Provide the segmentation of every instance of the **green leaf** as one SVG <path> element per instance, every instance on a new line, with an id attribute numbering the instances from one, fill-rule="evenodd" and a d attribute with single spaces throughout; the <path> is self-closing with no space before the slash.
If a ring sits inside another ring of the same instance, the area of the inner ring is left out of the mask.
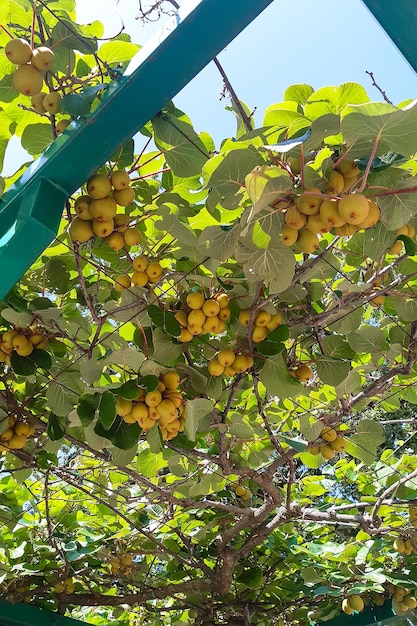
<path id="1" fill-rule="evenodd" d="M 244 182 L 246 175 L 253 170 L 256 166 L 265 163 L 259 152 L 252 147 L 246 148 L 233 150 L 225 155 L 221 154 L 214 157 L 207 161 L 204 166 L 202 171 L 205 185 L 208 188 L 213 188 L 222 196 L 226 196 L 233 195 L 239 191 Z"/>
<path id="2" fill-rule="evenodd" d="M 60 374 L 53 380 L 49 381 L 46 396 L 48 403 L 52 411 L 59 416 L 67 416 L 68 414 L 78 402 L 78 396 L 83 388 L 83 386 L 78 373 L 66 371 Z"/>
<path id="3" fill-rule="evenodd" d="M 61 111 L 70 115 L 73 117 L 86 116 L 90 113 L 93 103 L 98 94 L 108 88 L 108 85 L 104 84 L 100 84 L 85 88 L 82 92 L 74 94 L 68 94 L 63 97 L 61 104 Z"/>
<path id="4" fill-rule="evenodd" d="M 410 188 L 410 179 L 397 181 L 392 187 L 392 193 L 380 196 L 376 199 L 381 212 L 381 222 L 391 231 L 393 231 L 408 223 L 413 216 L 417 215 L 417 195 L 415 191 L 401 192 L 404 190 Z M 391 232 L 391 237 L 395 235 Z"/>
<path id="5" fill-rule="evenodd" d="M 242 584 L 250 589 L 257 589 L 261 586 L 263 577 L 263 572 L 261 567 L 257 566 L 253 566 L 249 567 L 246 567 L 242 573 L 238 575 L 236 579 L 238 583 Z"/>
<path id="6" fill-rule="evenodd" d="M 99 421 L 94 425 L 94 430 L 96 434 L 111 441 L 115 447 L 125 450 L 131 449 L 138 441 L 141 433 L 141 429 L 137 423 L 131 424 L 127 424 L 122 420 L 117 418 L 109 429 L 105 429 Z"/>
<path id="7" fill-rule="evenodd" d="M 204 164 L 208 161 L 209 156 L 203 143 L 190 124 L 183 120 L 173 115 L 164 113 L 152 119 L 155 143 L 160 150 L 164 152 L 166 161 L 176 176 L 183 177 L 189 177 L 200 174 Z"/>
<path id="8" fill-rule="evenodd" d="M 52 361 L 51 356 L 46 350 L 40 349 L 34 349 L 29 357 L 36 365 L 38 367 L 42 369 L 49 370 L 52 366 Z"/>
<path id="9" fill-rule="evenodd" d="M 268 249 L 259 249 L 254 246 L 247 247 L 247 240 L 239 245 L 236 251 L 236 259 L 243 264 L 243 268 L 247 279 L 252 282 L 265 281 L 271 292 L 279 294 L 287 289 L 293 278 L 295 271 L 295 259 L 293 251 L 282 243 L 278 237 L 272 240 Z"/>
<path id="10" fill-rule="evenodd" d="M 159 381 L 158 377 L 153 375 L 147 375 L 140 378 L 137 382 L 138 386 L 144 389 L 148 392 L 154 391 L 158 387 Z"/>
<path id="11" fill-rule="evenodd" d="M 83 54 L 90 54 L 97 51 L 97 41 L 93 38 L 84 36 L 82 31 L 77 24 L 61 18 L 55 25 L 52 30 L 51 35 L 52 40 L 59 43 L 59 45 L 69 49 L 73 49 L 78 51 Z"/>
<path id="12" fill-rule="evenodd" d="M 411 256 L 415 255 L 417 250 L 417 245 L 415 241 L 409 237 L 405 235 L 400 235 L 395 238 L 399 240 L 403 241 L 406 253 Z"/>
<path id="13" fill-rule="evenodd" d="M 201 419 L 213 411 L 213 404 L 210 400 L 203 398 L 198 398 L 196 399 L 187 401 L 186 406 L 186 410 L 185 431 L 184 429 L 185 434 L 191 441 L 195 441 L 196 435 Z"/>
<path id="14" fill-rule="evenodd" d="M 137 380 L 130 379 L 121 385 L 117 390 L 117 394 L 121 397 L 127 400 L 135 400 L 138 396 L 138 384 Z"/>
<path id="15" fill-rule="evenodd" d="M 351 102 L 342 112 L 341 121 L 342 132 L 346 142 L 350 147 L 350 158 L 361 157 L 371 152 L 377 137 L 378 141 L 377 150 L 375 156 L 383 155 L 389 152 L 396 152 L 405 156 L 414 155 L 417 138 L 417 107 L 415 102 L 409 106 L 401 109 L 387 103 L 369 103 L 356 105 Z"/>
<path id="16" fill-rule="evenodd" d="M 153 427 L 148 431 L 146 435 L 146 439 L 149 445 L 150 451 L 155 454 L 159 453 L 163 448 L 163 442 L 159 427 L 155 422 Z"/>
<path id="17" fill-rule="evenodd" d="M 116 399 L 113 393 L 109 391 L 105 391 L 100 398 L 99 405 L 99 420 L 105 430 L 109 430 L 113 424 L 116 418 Z"/>
<path id="18" fill-rule="evenodd" d="M 307 446 L 307 442 L 301 439 L 297 438 L 293 438 L 281 435 L 280 439 L 286 443 L 292 448 L 298 452 L 302 452 L 306 450 Z"/>
<path id="19" fill-rule="evenodd" d="M 324 356 L 316 359 L 316 368 L 318 376 L 322 382 L 334 386 L 339 385 L 348 375 L 352 366 L 349 361 L 345 361 L 338 359 Z"/>
<path id="20" fill-rule="evenodd" d="M 96 393 L 94 395 L 90 394 L 86 394 L 81 396 L 78 400 L 77 407 L 77 412 L 83 426 L 87 426 L 94 420 L 99 403 L 100 399 L 100 394 Z"/>
<path id="21" fill-rule="evenodd" d="M 185 348 L 183 343 L 178 343 L 160 329 L 156 328 L 153 332 L 152 336 L 153 338 L 153 342 L 154 352 L 152 357 L 154 361 L 167 365 L 174 363 L 177 358 L 182 354 Z"/>
<path id="22" fill-rule="evenodd" d="M 58 417 L 58 416 L 51 412 L 48 418 L 47 435 L 52 441 L 56 441 L 61 440 L 65 433 L 62 422 L 62 418 Z"/>
<path id="23" fill-rule="evenodd" d="M 178 216 L 174 214 L 175 206 L 165 202 L 158 210 L 158 214 L 161 215 L 162 219 L 155 222 L 155 226 L 159 231 L 168 232 L 173 237 L 177 238 L 179 242 L 186 246 L 190 246 L 192 247 L 197 245 L 197 238 L 195 232 L 188 226 L 179 221 Z"/>
<path id="24" fill-rule="evenodd" d="M 22 146 L 29 154 L 36 156 L 40 155 L 49 145 L 53 141 L 53 137 L 50 125 L 41 123 L 27 125 L 22 134 L 21 140 Z"/>
<path id="25" fill-rule="evenodd" d="M 266 339 L 258 343 L 257 348 L 259 354 L 266 357 L 274 355 L 280 353 L 284 348 L 284 343 L 289 337 L 289 329 L 287 325 L 282 325 L 268 333 Z"/>
<path id="26" fill-rule="evenodd" d="M 362 419 L 357 425 L 356 430 L 356 434 L 350 436 L 346 441 L 346 452 L 352 456 L 359 459 L 367 465 L 370 465 L 376 461 L 376 449 L 385 439 L 382 426 L 378 422 L 367 419 Z"/>
<path id="27" fill-rule="evenodd" d="M 316 119 L 327 114 L 340 114 L 348 105 L 365 103 L 369 102 L 369 98 L 365 90 L 361 85 L 351 82 L 347 82 L 335 87 L 333 86 L 323 87 L 312 93 L 304 107 L 304 112 L 307 117 L 312 120 Z M 351 143 L 345 138 L 348 144 Z"/>
<path id="28" fill-rule="evenodd" d="M 375 261 L 378 262 L 380 258 L 393 243 L 393 233 L 387 230 L 382 222 L 378 222 L 374 227 L 365 230 L 363 240 L 363 254 Z"/>
<path id="29" fill-rule="evenodd" d="M 145 449 L 140 452 L 137 457 L 136 463 L 137 469 L 141 474 L 149 478 L 155 478 L 159 470 L 164 464 L 164 462 L 161 463 L 161 455 L 157 454 L 150 449 Z"/>
<path id="30" fill-rule="evenodd" d="M 307 84 L 297 84 L 289 86 L 285 91 L 284 94 L 284 101 L 293 101 L 298 103 L 303 106 L 309 98 L 314 92 L 313 87 Z"/>
<path id="31" fill-rule="evenodd" d="M 338 359 L 343 358 L 350 359 L 354 357 L 355 353 L 352 349 L 349 344 L 346 340 L 344 336 L 338 335 L 330 335 L 325 337 L 321 341 L 321 345 L 324 351 L 325 356 Z"/>
<path id="32" fill-rule="evenodd" d="M 399 297 L 392 296 L 391 299 L 396 312 L 400 319 L 405 322 L 414 322 L 417 318 L 417 301 L 415 298 Z"/>
<path id="33" fill-rule="evenodd" d="M 207 226 L 202 232 L 198 240 L 198 245 L 203 254 L 206 254 L 213 258 L 224 261 L 234 256 L 235 251 L 240 232 L 240 227 L 236 225 L 229 230 L 225 231 L 225 229 L 220 226 Z"/>
<path id="34" fill-rule="evenodd" d="M 49 289 L 56 291 L 59 293 L 64 293 L 68 290 L 69 280 L 70 276 L 65 262 L 61 259 L 55 257 L 50 259 L 49 259 L 45 267 L 46 273 L 46 283 Z"/>
<path id="35" fill-rule="evenodd" d="M 131 60 L 140 49 L 139 45 L 129 42 L 116 40 L 103 43 L 98 52 L 100 59 L 108 64 L 123 63 Z"/>
<path id="36" fill-rule="evenodd" d="M 179 323 L 172 312 L 153 305 L 148 306 L 148 314 L 153 323 L 159 328 L 166 332 L 170 335 L 175 337 L 180 335 L 181 327 Z"/>
<path id="37" fill-rule="evenodd" d="M 360 354 L 369 352 L 378 356 L 382 356 L 389 346 L 384 334 L 380 329 L 375 326 L 365 324 L 359 328 L 359 330 L 349 334 L 347 337 L 348 342 L 354 351 Z"/>
<path id="38" fill-rule="evenodd" d="M 14 349 L 10 356 L 11 365 L 16 374 L 22 376 L 30 376 L 36 372 L 36 364 L 33 360 L 28 357 L 24 357 L 17 354 Z"/>
<path id="39" fill-rule="evenodd" d="M 257 213 L 267 206 L 272 204 L 288 194 L 293 192 L 292 182 L 288 173 L 283 171 L 279 166 L 263 165 L 257 167 L 245 177 L 245 182 L 246 190 L 253 204 L 253 214 Z"/>
<path id="40" fill-rule="evenodd" d="M 287 365 L 282 355 L 278 354 L 267 359 L 265 364 L 260 373 L 260 379 L 266 388 L 268 392 L 280 398 L 284 398 L 293 397 L 299 395 L 304 395 L 304 387 L 288 373 Z"/>

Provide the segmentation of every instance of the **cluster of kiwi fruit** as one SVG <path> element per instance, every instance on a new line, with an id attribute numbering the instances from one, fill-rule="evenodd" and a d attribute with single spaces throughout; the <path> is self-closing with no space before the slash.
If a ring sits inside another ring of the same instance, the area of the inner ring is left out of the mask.
<path id="1" fill-rule="evenodd" d="M 309 448 L 309 452 L 314 455 L 318 455 L 320 454 L 327 460 L 333 458 L 336 452 L 339 453 L 343 452 L 346 448 L 346 440 L 334 427 L 328 426 L 324 426 L 320 434 L 323 443 Z"/>
<path id="2" fill-rule="evenodd" d="M 43 46 L 33 49 L 27 40 L 19 38 L 15 38 L 6 43 L 5 50 L 5 54 L 9 61 L 17 66 L 13 74 L 13 84 L 16 90 L 23 95 L 32 97 L 40 93 L 44 84 L 43 73 L 51 70 L 54 64 L 55 58 L 55 54 L 50 48 Z"/>
<path id="3" fill-rule="evenodd" d="M 266 338 L 268 332 L 275 329 L 282 324 L 282 320 L 281 315 L 277 312 L 272 313 L 261 307 L 254 316 L 251 337 L 253 342 L 258 343 L 262 341 Z M 248 327 L 252 316 L 252 309 L 247 308 L 240 311 L 238 319 L 241 325 Z"/>
<path id="4" fill-rule="evenodd" d="M 179 388 L 180 378 L 176 372 L 170 371 L 161 376 L 157 388 L 148 392 L 138 385 L 138 397 L 134 400 L 128 400 L 119 396 L 116 400 L 116 411 L 123 421 L 129 424 L 137 423 L 145 433 L 156 424 L 158 425 L 163 439 L 170 440 L 177 436 L 178 432 L 183 432 L 186 418 L 186 402 Z"/>
<path id="5" fill-rule="evenodd" d="M 252 367 L 254 362 L 252 357 L 239 351 L 237 351 L 230 349 L 222 349 L 208 363 L 208 370 L 211 376 L 216 377 L 220 376 L 231 377 L 237 374 L 243 373 Z"/>
<path id="6" fill-rule="evenodd" d="M 0 362 L 3 362 L 10 366 L 10 356 L 14 350 L 19 356 L 28 356 L 32 353 L 34 349 L 45 349 L 48 345 L 48 338 L 42 333 L 28 328 L 24 331 L 14 330 L 8 330 L 1 335 L 0 342 Z"/>
<path id="7" fill-rule="evenodd" d="M 227 294 L 219 292 L 212 297 L 206 298 L 204 294 L 200 291 L 191 291 L 186 297 L 185 304 L 181 310 L 175 312 L 175 316 L 181 327 L 181 331 L 178 338 L 180 342 L 186 343 L 192 340 L 196 336 L 207 334 L 217 335 L 224 332 L 226 328 L 226 321 L 230 318 L 231 312 L 229 305 L 229 299 Z"/>
<path id="8" fill-rule="evenodd" d="M 35 427 L 33 423 L 29 421 L 21 419 L 17 419 L 11 415 L 7 417 L 8 421 L 8 427 L 0 436 L 0 452 L 11 450 L 15 450 L 24 448 L 28 438 L 32 436 L 35 431 Z"/>
<path id="9" fill-rule="evenodd" d="M 360 612 L 364 609 L 365 605 L 364 601 L 360 595 L 356 594 L 353 594 L 348 596 L 342 600 L 342 611 L 348 615 L 352 615 L 355 611 Z"/>
<path id="10" fill-rule="evenodd" d="M 111 554 L 109 558 L 110 568 L 112 575 L 122 574 L 127 575 L 131 574 L 132 570 L 133 556 L 128 554 L 120 556 L 115 555 Z"/>
<path id="11" fill-rule="evenodd" d="M 33 110 L 40 114 L 46 114 L 55 115 L 61 111 L 61 106 L 62 96 L 56 91 L 52 91 L 48 93 L 42 91 L 44 84 L 44 73 L 52 70 L 55 59 L 55 55 L 52 49 L 42 46 L 32 49 L 30 43 L 24 39 L 20 38 L 13 38 L 5 45 L 5 52 L 6 56 L 11 63 L 18 66 L 13 74 L 13 84 L 16 90 L 23 95 L 31 97 L 31 105 Z M 58 135 L 70 124 L 71 119 L 61 119 L 56 125 L 56 131 Z"/>
<path id="12" fill-rule="evenodd" d="M 356 163 L 345 158 L 330 172 L 326 193 L 322 193 L 320 189 L 313 187 L 304 189 L 295 202 L 289 205 L 281 200 L 277 204 L 283 208 L 285 224 L 281 237 L 284 245 L 291 246 L 295 244 L 298 251 L 308 254 L 315 252 L 319 245 L 319 235 L 328 232 L 341 236 L 349 237 L 359 230 L 371 228 L 380 220 L 380 210 L 376 203 L 361 193 L 352 191 L 352 187 L 357 181 L 360 171 Z M 396 236 L 403 234 L 414 238 L 415 232 L 413 226 L 407 224 L 397 231 Z M 399 254 L 402 249 L 402 241 L 396 241 L 394 245 L 387 253 L 391 254 Z"/>
<path id="13" fill-rule="evenodd" d="M 129 174 L 123 170 L 115 170 L 109 176 L 99 173 L 92 176 L 87 182 L 87 194 L 80 195 L 74 202 L 74 210 L 77 216 L 73 218 L 69 227 L 69 234 L 72 240 L 79 243 L 85 243 L 95 236 L 104 239 L 113 250 L 120 251 L 125 245 L 132 246 L 138 244 L 142 236 L 137 228 L 130 226 L 130 219 L 128 215 L 117 213 L 117 206 L 126 207 L 134 201 L 135 193 L 131 186 Z"/>
<path id="14" fill-rule="evenodd" d="M 141 255 L 136 257 L 132 260 L 132 265 L 134 272 L 131 274 L 120 274 L 115 280 L 114 289 L 120 293 L 132 286 L 144 287 L 148 285 L 157 283 L 161 278 L 164 272 L 163 268 L 159 262 L 155 260 L 150 260 L 145 256 Z"/>
<path id="15" fill-rule="evenodd" d="M 413 541 L 409 538 L 397 537 L 394 541 L 393 547 L 395 551 L 406 556 L 416 552 Z M 413 504 L 409 505 L 409 522 L 413 528 L 417 528 L 417 506 Z"/>

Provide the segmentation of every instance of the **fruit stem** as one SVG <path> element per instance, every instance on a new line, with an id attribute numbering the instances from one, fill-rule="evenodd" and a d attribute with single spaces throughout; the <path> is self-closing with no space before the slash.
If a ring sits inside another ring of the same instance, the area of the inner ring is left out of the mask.
<path id="1" fill-rule="evenodd" d="M 33 51 L 34 48 L 34 37 L 35 31 L 36 11 L 36 0 L 33 0 L 33 10 L 32 15 L 31 34 L 31 40 L 30 44 Z"/>
<path id="2" fill-rule="evenodd" d="M 374 145 L 366 166 L 363 177 L 362 182 L 360 186 L 357 190 L 358 193 L 362 193 L 366 185 L 370 170 L 376 153 L 379 142 L 380 137 L 380 133 L 378 133 L 375 140 Z"/>
<path id="3" fill-rule="evenodd" d="M 2 24 L 0 24 L 0 27 L 11 39 L 15 39 L 14 35 Z"/>

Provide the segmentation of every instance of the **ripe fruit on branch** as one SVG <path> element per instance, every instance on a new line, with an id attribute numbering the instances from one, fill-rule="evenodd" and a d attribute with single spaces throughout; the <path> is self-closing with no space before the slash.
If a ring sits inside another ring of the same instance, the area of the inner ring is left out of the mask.
<path id="1" fill-rule="evenodd" d="M 319 212 L 320 206 L 324 199 L 319 188 L 312 188 L 306 188 L 297 200 L 297 207 L 300 212 L 306 215 L 311 215 L 315 214 Z"/>
<path id="2" fill-rule="evenodd" d="M 72 120 L 67 118 L 65 119 L 61 119 L 56 125 L 56 129 L 57 135 L 60 135 L 70 124 Z"/>
<path id="3" fill-rule="evenodd" d="M 104 239 L 112 233 L 114 229 L 114 223 L 112 218 L 102 221 L 93 220 L 92 225 L 94 234 L 99 237 Z"/>
<path id="4" fill-rule="evenodd" d="M 337 439 L 337 431 L 333 428 L 329 426 L 325 426 L 321 432 L 320 436 L 326 441 L 330 443 Z"/>
<path id="5" fill-rule="evenodd" d="M 123 234 L 125 245 L 132 246 L 136 245 L 140 242 L 141 238 L 141 234 L 140 232 L 137 228 L 133 227 L 132 228 L 128 228 Z"/>
<path id="6" fill-rule="evenodd" d="M 340 216 L 344 219 L 347 224 L 357 225 L 364 221 L 368 216 L 370 208 L 367 197 L 362 194 L 356 193 L 345 195 L 339 202 L 338 209 Z"/>
<path id="7" fill-rule="evenodd" d="M 43 102 L 47 94 L 45 92 L 41 92 L 31 97 L 31 105 L 34 110 L 38 113 L 42 114 L 46 112 L 46 110 Z"/>
<path id="8" fill-rule="evenodd" d="M 284 245 L 289 247 L 295 243 L 296 243 L 298 236 L 298 230 L 287 225 L 283 227 L 283 230 L 281 235 L 281 239 Z"/>
<path id="9" fill-rule="evenodd" d="M 104 198 L 110 194 L 112 187 L 110 180 L 107 175 L 101 174 L 94 174 L 87 182 L 87 191 L 89 196 L 94 199 L 100 199 Z"/>
<path id="10" fill-rule="evenodd" d="M 135 193 L 133 189 L 129 186 L 126 187 L 119 190 L 113 190 L 113 197 L 116 203 L 120 206 L 125 207 L 132 203 L 135 198 Z"/>
<path id="11" fill-rule="evenodd" d="M 299 231 L 299 235 L 296 244 L 297 248 L 302 252 L 306 254 L 310 254 L 315 252 L 319 246 L 319 240 L 317 234 L 313 233 L 306 228 L 304 228 Z"/>
<path id="12" fill-rule="evenodd" d="M 33 50 L 31 61 L 29 62 L 38 70 L 44 72 L 51 70 L 54 64 L 55 59 L 55 55 L 53 51 L 49 48 L 45 46 L 41 46 Z"/>
<path id="13" fill-rule="evenodd" d="M 294 205 L 288 208 L 285 214 L 285 221 L 286 225 L 294 229 L 299 230 L 306 224 L 307 220 L 307 216 L 303 213 Z"/>
<path id="14" fill-rule="evenodd" d="M 94 231 L 91 222 L 81 218 L 77 217 L 72 220 L 68 231 L 70 236 L 73 241 L 80 243 L 84 243 L 90 239 L 94 235 Z"/>
<path id="15" fill-rule="evenodd" d="M 115 280 L 114 289 L 118 292 L 120 293 L 125 289 L 129 288 L 131 285 L 131 281 L 130 276 L 126 274 L 123 274 L 118 276 Z"/>
<path id="16" fill-rule="evenodd" d="M 336 170 L 333 170 L 329 176 L 329 180 L 328 193 L 332 195 L 337 195 L 342 192 L 344 188 L 345 182 L 344 178 L 342 174 Z"/>
<path id="17" fill-rule="evenodd" d="M 111 173 L 110 180 L 112 185 L 115 190 L 121 190 L 130 186 L 130 178 L 127 172 L 123 170 L 116 170 Z"/>
<path id="18" fill-rule="evenodd" d="M 30 45 L 26 40 L 22 39 L 13 39 L 8 41 L 5 47 L 5 54 L 10 62 L 16 65 L 22 65 L 27 63 L 31 60 L 32 56 L 32 49 Z"/>
<path id="19" fill-rule="evenodd" d="M 99 199 L 93 199 L 89 206 L 89 210 L 91 215 L 93 219 L 99 222 L 103 222 L 112 219 L 116 215 L 117 207 L 116 203 L 111 196 L 109 196 Z"/>
<path id="20" fill-rule="evenodd" d="M 60 94 L 57 92 L 51 92 L 45 96 L 42 103 L 44 108 L 49 114 L 54 115 L 60 112 L 62 99 Z"/>
<path id="21" fill-rule="evenodd" d="M 87 195 L 81 195 L 75 200 L 74 205 L 74 209 L 80 219 L 85 220 L 91 220 L 92 218 L 90 211 L 90 206 L 92 202 L 92 198 Z"/>
<path id="22" fill-rule="evenodd" d="M 321 220 L 331 228 L 334 227 L 339 227 L 344 225 L 345 221 L 340 215 L 338 209 L 339 201 L 335 200 L 326 200 L 321 204 L 319 213 Z"/>
<path id="23" fill-rule="evenodd" d="M 35 67 L 30 64 L 25 64 L 18 67 L 13 74 L 13 84 L 16 90 L 20 93 L 27 96 L 33 96 L 37 94 L 42 90 L 43 84 L 43 79 L 41 74 Z"/>

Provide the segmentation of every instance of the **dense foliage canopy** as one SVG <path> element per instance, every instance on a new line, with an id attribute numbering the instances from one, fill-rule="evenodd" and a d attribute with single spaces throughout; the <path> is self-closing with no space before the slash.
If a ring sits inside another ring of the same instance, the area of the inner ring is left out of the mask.
<path id="1" fill-rule="evenodd" d="M 417 252 L 415 232 L 417 211 L 417 103 L 371 102 L 363 86 L 348 83 L 316 90 L 305 84 L 288 87 L 282 102 L 269 106 L 258 129 L 246 104 L 231 99 L 238 123 L 235 136 L 216 146 L 208 133 L 196 133 L 188 116 L 170 103 L 67 202 L 57 238 L 0 304 L 0 438 L 2 445 L 0 487 L 0 591 L 9 602 L 27 602 L 98 624 L 300 624 L 313 624 L 356 609 L 391 598 L 397 615 L 415 607 L 417 499 L 416 413 Z M 74 117 L 86 117 L 99 105 L 116 67 L 121 70 L 138 49 L 125 33 L 101 44 L 102 24 L 75 25 L 74 0 L 9 0 L 0 6 L 0 158 L 13 136 L 36 159 Z M 55 54 L 44 53 L 45 66 L 37 68 L 32 50 L 43 46 Z M 26 72 L 41 80 L 45 96 L 26 84 Z M 13 176 L 0 179 L 7 190 L 27 167 L 25 162 Z M 12 55 L 30 48 L 27 60 L 11 63 Z"/>

